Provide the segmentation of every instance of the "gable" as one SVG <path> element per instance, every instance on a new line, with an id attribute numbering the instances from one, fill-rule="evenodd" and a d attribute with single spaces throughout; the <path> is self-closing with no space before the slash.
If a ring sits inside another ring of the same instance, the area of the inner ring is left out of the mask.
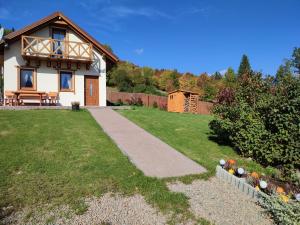
<path id="1" fill-rule="evenodd" d="M 92 43 L 93 47 L 103 54 L 114 63 L 118 61 L 118 57 L 104 48 L 100 43 L 81 28 L 74 23 L 60 12 L 56 12 L 34 23 L 14 32 L 10 33 L 4 37 L 5 42 L 11 43 L 20 39 L 22 35 L 28 35 L 32 34 L 36 32 L 38 33 L 50 26 L 65 27 L 66 27 L 72 31 L 75 35 L 75 37 L 79 37 L 83 39 L 84 41 Z"/>

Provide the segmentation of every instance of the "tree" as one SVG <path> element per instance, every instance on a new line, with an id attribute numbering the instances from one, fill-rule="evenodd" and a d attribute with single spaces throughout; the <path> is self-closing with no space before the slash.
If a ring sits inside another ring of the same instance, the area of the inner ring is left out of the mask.
<path id="1" fill-rule="evenodd" d="M 234 83 L 236 80 L 236 76 L 234 71 L 230 66 L 225 74 L 225 80 L 227 84 Z"/>
<path id="2" fill-rule="evenodd" d="M 197 86 L 202 89 L 204 89 L 207 85 L 210 80 L 210 77 L 206 74 L 208 73 L 204 73 L 200 74 L 200 75 L 197 80 Z"/>
<path id="3" fill-rule="evenodd" d="M 185 90 L 194 91 L 194 89 L 196 86 L 196 78 L 193 74 L 189 73 L 187 73 L 183 75 L 179 78 L 179 81 L 180 89 Z"/>
<path id="4" fill-rule="evenodd" d="M 215 72 L 212 76 L 211 74 L 211 78 L 217 80 L 221 80 L 223 78 L 221 73 L 217 71 L 218 72 Z"/>
<path id="5" fill-rule="evenodd" d="M 234 88 L 236 85 L 236 76 L 234 71 L 230 66 L 227 70 L 227 72 L 225 74 L 225 86 L 228 87 Z"/>
<path id="6" fill-rule="evenodd" d="M 277 82 L 283 81 L 285 79 L 289 79 L 293 76 L 292 69 L 292 62 L 288 60 L 282 65 L 280 65 L 276 73 L 275 80 Z"/>
<path id="7" fill-rule="evenodd" d="M 101 45 L 108 51 L 111 53 L 113 53 L 113 51 L 110 45 L 106 44 Z"/>
<path id="8" fill-rule="evenodd" d="M 4 36 L 10 33 L 15 31 L 16 30 L 12 27 L 11 29 L 4 28 L 3 26 L 4 30 Z M 2 26 L 0 23 L 0 28 L 2 28 Z"/>
<path id="9" fill-rule="evenodd" d="M 299 74 L 300 74 L 300 48 L 296 48 L 298 47 L 294 48 L 293 54 L 292 55 L 292 59 L 291 59 L 293 67 L 297 70 L 294 71 Z"/>
<path id="10" fill-rule="evenodd" d="M 240 77 L 245 74 L 249 74 L 251 72 L 251 68 L 248 57 L 246 57 L 248 56 L 244 54 L 242 57 L 240 65 L 238 71 L 238 77 Z"/>
<path id="11" fill-rule="evenodd" d="M 171 91 L 179 88 L 179 77 L 180 77 L 179 73 L 175 70 L 164 70 L 160 75 L 158 83 L 159 83 L 159 88 L 162 90 Z"/>

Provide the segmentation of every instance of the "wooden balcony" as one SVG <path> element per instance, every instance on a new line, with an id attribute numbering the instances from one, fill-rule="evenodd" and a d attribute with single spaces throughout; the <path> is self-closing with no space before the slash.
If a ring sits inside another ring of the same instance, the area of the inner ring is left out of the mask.
<path id="1" fill-rule="evenodd" d="M 32 58 L 52 60 L 61 60 L 81 62 L 92 62 L 93 58 L 93 48 L 91 43 L 78 42 L 72 41 L 64 41 L 48 38 L 29 36 L 22 36 L 21 43 L 21 53 L 24 58 Z"/>

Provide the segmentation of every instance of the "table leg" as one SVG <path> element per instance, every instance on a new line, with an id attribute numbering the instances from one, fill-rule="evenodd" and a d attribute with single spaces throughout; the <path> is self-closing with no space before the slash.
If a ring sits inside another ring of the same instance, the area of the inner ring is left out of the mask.
<path id="1" fill-rule="evenodd" d="M 42 104 L 42 94 L 40 94 L 40 107 Z"/>
<path id="2" fill-rule="evenodd" d="M 15 106 L 19 106 L 19 95 L 17 94 L 15 94 Z M 13 104 L 12 103 L 12 105 L 13 105 Z"/>

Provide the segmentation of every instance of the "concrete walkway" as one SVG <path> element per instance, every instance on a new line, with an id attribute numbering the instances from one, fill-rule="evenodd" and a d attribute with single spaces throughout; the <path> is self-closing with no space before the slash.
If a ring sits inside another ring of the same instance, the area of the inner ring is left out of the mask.
<path id="1" fill-rule="evenodd" d="M 103 129 L 114 141 L 118 146 L 140 170 L 144 172 L 144 175 L 162 178 L 195 174 L 206 172 L 206 169 L 177 151 L 162 141 L 136 125 L 113 110 L 109 108 L 89 108 L 88 110 Z"/>

